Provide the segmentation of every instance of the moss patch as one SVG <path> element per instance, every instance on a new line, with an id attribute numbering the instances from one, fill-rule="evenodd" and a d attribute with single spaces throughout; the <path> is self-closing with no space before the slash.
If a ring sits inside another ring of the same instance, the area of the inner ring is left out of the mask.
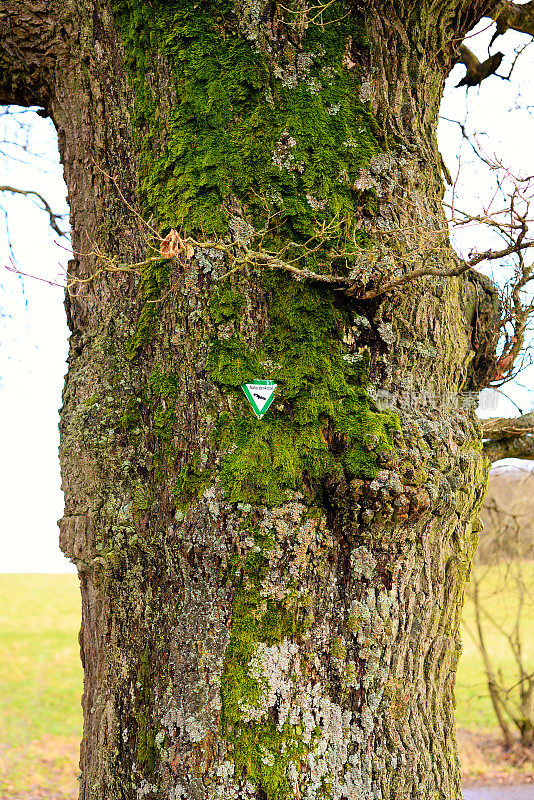
<path id="1" fill-rule="evenodd" d="M 230 753 L 235 765 L 235 777 L 247 780 L 264 792 L 267 800 L 285 800 L 295 796 L 288 780 L 288 768 L 291 763 L 298 765 L 305 760 L 313 744 L 303 744 L 301 732 L 286 720 L 282 728 L 269 716 L 259 722 L 243 721 L 243 707 L 257 707 L 267 688 L 263 680 L 251 676 L 249 667 L 259 641 L 269 645 L 280 643 L 284 638 L 298 640 L 304 628 L 305 604 L 300 604 L 295 593 L 282 601 L 266 598 L 261 593 L 262 581 L 268 568 L 266 553 L 274 545 L 274 541 L 255 533 L 254 538 L 255 546 L 245 559 L 235 559 L 228 574 L 236 586 L 233 604 L 231 637 L 225 656 L 225 664 L 221 684 L 222 710 L 221 727 L 230 746 Z"/>
<path id="2" fill-rule="evenodd" d="M 288 259 L 302 253 L 301 243 L 308 241 L 311 249 L 300 265 L 315 271 L 351 268 L 351 258 L 330 258 L 327 241 L 317 248 L 317 226 L 332 224 L 331 237 L 338 245 L 345 237 L 358 247 L 367 245 L 367 233 L 357 228 L 354 209 L 366 201 L 355 185 L 372 157 L 386 148 L 369 102 L 360 97 L 362 68 L 351 59 L 351 48 L 358 48 L 365 64 L 366 37 L 364 16 L 337 0 L 321 11 L 321 25 L 310 24 L 296 45 L 267 46 L 253 32 L 245 5 L 238 11 L 230 0 L 210 0 L 200 5 L 193 0 L 177 5 L 162 1 L 112 0 L 112 10 L 123 41 L 126 67 L 135 97 L 133 120 L 135 144 L 140 154 L 138 191 L 142 208 L 161 232 L 187 224 L 187 232 L 199 237 L 227 235 L 233 216 L 243 217 L 258 230 L 268 224 L 269 232 L 263 244 L 275 250 L 284 248 Z M 229 500 L 280 504 L 287 489 L 309 488 L 314 492 L 327 472 L 344 472 L 350 477 L 374 477 L 380 452 L 392 448 L 397 423 L 392 413 L 379 413 L 365 391 L 365 358 L 359 363 L 343 360 L 342 332 L 346 314 L 323 287 L 295 283 L 283 276 L 265 275 L 271 325 L 258 352 L 253 352 L 238 336 L 213 338 L 208 367 L 213 382 L 239 400 L 239 412 L 220 418 L 215 443 L 223 450 L 222 477 Z M 152 261 L 143 272 L 141 291 L 144 303 L 128 355 L 135 357 L 152 336 L 159 308 L 153 301 L 162 296 L 169 282 L 168 264 Z M 258 424 L 243 403 L 239 384 L 260 376 L 272 378 L 279 384 L 278 397 L 267 417 Z M 244 302 L 241 295 L 226 283 L 211 299 L 211 315 L 214 326 L 237 318 Z M 172 438 L 173 413 L 162 406 L 154 415 L 154 433 L 167 445 Z M 280 366 L 265 376 L 265 359 Z M 280 25 L 287 25 L 286 12 L 277 7 Z"/>
<path id="3" fill-rule="evenodd" d="M 170 262 L 165 260 L 151 261 L 145 265 L 142 272 L 140 284 L 140 297 L 142 304 L 141 314 L 136 324 L 135 331 L 128 344 L 126 353 L 128 360 L 133 360 L 138 354 L 140 349 L 150 342 L 153 335 L 158 314 L 158 302 L 164 294 L 169 285 Z"/>
<path id="4" fill-rule="evenodd" d="M 233 4 L 225 0 L 208 0 L 200 5 L 192 0 L 177 5 L 157 0 L 150 4 L 137 0 L 112 0 L 112 6 L 125 49 L 125 62 L 135 93 L 134 123 L 140 151 L 139 188 L 142 204 L 162 228 L 180 227 L 186 219 L 189 231 L 211 235 L 228 231 L 224 201 L 231 193 L 245 203 L 254 219 L 276 212 L 289 221 L 294 232 L 307 232 L 317 219 L 344 211 L 352 213 L 357 192 L 352 188 L 360 170 L 385 145 L 368 103 L 359 99 L 360 74 L 358 68 L 347 69 L 345 58 L 349 41 L 365 45 L 363 16 L 336 0 L 323 11 L 324 26 L 310 25 L 298 52 L 289 46 L 276 59 L 249 41 L 245 34 L 235 35 L 240 26 Z M 163 57 L 170 66 L 172 103 L 167 103 L 146 76 L 157 69 L 157 57 Z"/>
<path id="5" fill-rule="evenodd" d="M 192 501 L 194 499 L 199 497 L 212 481 L 212 476 L 209 470 L 203 470 L 199 468 L 199 455 L 197 452 L 193 457 L 191 463 L 183 468 L 178 475 L 172 494 L 178 509 L 184 512 Z"/>
<path id="6" fill-rule="evenodd" d="M 241 293 L 233 290 L 230 286 L 228 282 L 221 284 L 210 300 L 210 312 L 211 318 L 214 324 L 219 324 L 236 317 L 241 310 L 246 300 Z"/>
<path id="7" fill-rule="evenodd" d="M 378 470 L 380 453 L 394 450 L 394 435 L 401 431 L 397 415 L 387 411 L 379 412 L 366 390 L 369 359 L 366 353 L 347 356 L 343 336 L 345 326 L 351 322 L 351 310 L 339 304 L 333 293 L 311 284 L 297 282 L 281 274 L 270 273 L 264 277 L 269 296 L 270 325 L 258 350 L 252 352 L 239 337 L 213 340 L 208 364 L 211 379 L 234 397 L 238 408 L 235 413 L 221 416 L 214 438 L 224 454 L 221 475 L 229 500 L 243 502 L 261 502 L 274 505 L 285 501 L 285 491 L 305 488 L 317 490 L 322 479 L 332 473 L 354 477 L 373 478 Z M 278 384 L 277 396 L 267 415 L 260 421 L 255 419 L 240 389 L 241 384 L 258 377 L 272 379 Z M 269 374 L 265 374 L 265 364 L 272 364 Z"/>

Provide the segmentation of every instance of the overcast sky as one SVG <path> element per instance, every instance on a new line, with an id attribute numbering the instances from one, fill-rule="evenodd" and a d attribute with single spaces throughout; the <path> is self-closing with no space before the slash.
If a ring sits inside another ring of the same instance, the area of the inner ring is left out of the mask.
<path id="1" fill-rule="evenodd" d="M 69 257 L 68 252 L 53 242 L 59 238 L 47 226 L 47 217 L 31 201 L 20 196 L 3 196 L 1 200 L 8 213 L 9 236 L 0 216 L 0 530 L 1 539 L 0 572 L 53 572 L 73 569 L 59 550 L 57 521 L 62 514 L 63 506 L 57 452 L 59 440 L 58 413 L 66 364 L 68 330 L 64 314 L 62 290 L 32 278 L 24 278 L 6 271 L 13 257 L 20 268 L 33 275 L 61 282 L 61 267 Z M 21 120 L 31 116 L 32 126 L 29 147 L 45 156 L 38 161 L 40 169 L 19 147 L 4 147 L 12 158 L 0 157 L 0 184 L 33 189 L 44 194 L 55 211 L 66 210 L 65 187 L 58 161 L 56 140 L 50 122 L 32 114 L 22 116 Z M 3 138 L 24 140 L 16 121 L 11 123 Z M 69 245 L 68 240 L 62 239 L 63 248 Z"/>
<path id="2" fill-rule="evenodd" d="M 1 543 L 0 572 L 61 572 L 75 570 L 59 552 L 57 523 L 63 509 L 58 460 L 58 411 L 66 366 L 68 329 L 65 320 L 62 289 L 40 282 L 37 277 L 60 282 L 69 256 L 67 241 L 50 232 L 46 215 L 26 198 L 1 196 L 7 214 L 10 238 L 0 216 L 0 535 Z M 442 107 L 442 116 L 461 121 L 468 131 L 478 131 L 478 139 L 490 155 L 496 152 L 504 163 L 521 174 L 534 174 L 534 120 L 531 114 L 534 103 L 534 48 L 528 48 L 518 61 L 510 83 L 491 76 L 479 89 L 453 89 L 466 70 L 458 65 L 451 75 Z M 56 211 L 66 210 L 65 190 L 58 158 L 54 131 L 49 122 L 33 114 L 29 147 L 45 155 L 47 161 L 29 159 L 16 148 L 7 148 L 12 158 L 0 157 L 0 183 L 42 191 Z M 440 150 L 454 179 L 460 157 L 462 166 L 457 186 L 459 206 L 478 213 L 492 190 L 493 177 L 485 174 L 462 136 L 458 125 L 442 121 L 439 138 Z M 518 383 L 506 389 L 524 412 L 532 409 L 533 402 L 528 390 L 534 383 L 532 368 L 522 374 Z M 529 41 L 528 37 L 509 33 L 495 44 L 507 54 L 498 72 L 506 76 L 516 49 Z M 484 235 L 471 229 L 457 239 L 457 246 L 464 255 L 472 248 L 485 249 Z M 468 45 L 484 60 L 490 32 L 470 40 Z M 494 414 L 513 416 L 519 412 L 502 398 Z M 6 271 L 13 256 L 20 269 L 36 277 L 29 279 Z M 18 130 L 10 122 L 9 139 Z M 0 125 L 8 123 L 0 116 Z"/>

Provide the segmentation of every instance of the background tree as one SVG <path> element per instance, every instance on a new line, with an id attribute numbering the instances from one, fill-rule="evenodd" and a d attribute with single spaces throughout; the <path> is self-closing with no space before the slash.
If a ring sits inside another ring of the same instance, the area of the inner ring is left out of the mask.
<path id="1" fill-rule="evenodd" d="M 83 612 L 80 640 L 85 676 L 81 798 L 257 797 L 460 798 L 453 716 L 459 613 L 474 551 L 487 470 L 476 416 L 451 400 L 460 391 L 477 391 L 514 362 L 518 337 L 510 334 L 497 357 L 501 317 L 495 287 L 450 250 L 441 206 L 442 188 L 435 131 L 442 88 L 466 31 L 484 15 L 497 17 L 499 29 L 530 30 L 531 6 L 466 0 L 443 3 L 293 4 L 114 0 L 56 4 L 43 0 L 6 0 L 0 18 L 0 102 L 42 106 L 56 123 L 69 193 L 74 251 L 67 304 L 72 337 L 62 419 L 62 460 L 66 507 L 61 526 L 62 547 L 80 570 Z M 276 401 L 263 421 L 255 420 L 239 386 L 257 377 L 278 383 Z M 368 390 L 371 384 L 392 395 L 404 391 L 394 411 L 377 407 Z M 520 252 L 527 240 L 519 221 L 510 252 Z"/>
<path id="2" fill-rule="evenodd" d="M 33 114 L 27 109 L 6 106 L 0 109 L 0 156 L 4 163 L 16 161 L 24 165 L 33 164 L 46 171 L 47 159 L 43 155 L 35 152 L 31 128 Z M 34 187 L 28 188 L 22 185 L 13 185 L 6 183 L 5 178 L 0 186 L 0 207 L 5 219 L 8 241 L 12 253 L 8 210 L 3 201 L 6 196 L 17 195 L 26 198 L 46 213 L 50 226 L 56 235 L 61 238 L 65 236 L 64 214 L 55 212 L 46 197 Z"/>
<path id="3" fill-rule="evenodd" d="M 514 742 L 514 731 L 519 734 L 521 743 L 525 748 L 534 744 L 534 675 L 525 628 L 532 611 L 533 600 L 530 571 L 534 548 L 531 532 L 530 493 L 533 477 L 531 472 L 525 472 L 521 479 L 514 475 L 494 476 L 482 515 L 485 525 L 485 530 L 477 556 L 477 566 L 473 572 L 468 597 L 474 608 L 474 626 L 467 629 L 479 648 L 484 664 L 488 690 L 505 745 L 510 748 Z M 503 653 L 513 664 L 508 680 L 503 677 L 502 664 Z M 497 634 L 500 646 L 495 648 L 495 636 Z M 499 599 L 500 609 L 493 601 Z"/>

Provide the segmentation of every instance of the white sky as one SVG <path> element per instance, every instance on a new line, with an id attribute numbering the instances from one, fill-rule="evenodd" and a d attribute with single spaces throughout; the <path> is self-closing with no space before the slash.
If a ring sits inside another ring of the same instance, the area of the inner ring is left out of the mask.
<path id="1" fill-rule="evenodd" d="M 59 437 L 57 428 L 67 349 L 68 330 L 65 319 L 62 289 L 6 271 L 11 257 L 7 234 L 0 222 L 0 572 L 58 572 L 75 571 L 59 550 L 57 521 L 63 513 L 57 452 Z M 478 89 L 453 89 L 466 70 L 458 65 L 449 79 L 441 115 L 461 121 L 468 131 L 478 131 L 479 141 L 491 155 L 496 151 L 509 168 L 523 174 L 534 174 L 534 118 L 531 113 L 534 106 L 534 46 L 522 53 L 509 83 L 492 76 Z M 8 214 L 10 238 L 17 263 L 24 272 L 51 280 L 60 280 L 69 256 L 67 240 L 59 243 L 47 224 L 47 216 L 26 198 L 4 196 L 0 198 Z M 55 135 L 49 122 L 32 113 L 31 149 L 47 154 L 46 173 L 30 158 L 22 157 L 28 164 L 0 157 L 0 183 L 42 191 L 55 211 L 64 211 L 66 192 L 57 158 Z M 456 125 L 442 121 L 439 137 L 440 149 L 451 174 L 455 177 L 459 156 L 463 165 L 457 185 L 459 206 L 477 213 L 490 193 L 492 177 L 484 174 Z M 504 389 L 525 412 L 533 408 L 534 367 L 523 372 L 518 381 Z M 507 54 L 498 72 L 505 75 L 514 56 L 514 49 L 528 42 L 530 37 L 509 33 L 493 45 Z M 488 246 L 484 235 L 470 229 L 456 243 L 464 256 L 473 247 L 481 251 Z M 467 43 L 483 61 L 490 33 L 486 32 Z M 514 416 L 518 413 L 516 407 L 502 399 L 492 415 Z M 21 153 L 11 148 L 11 154 L 20 157 Z M 478 28 L 488 27 L 485 20 Z"/>
<path id="2" fill-rule="evenodd" d="M 501 51 L 506 55 L 498 71 L 500 75 L 508 75 L 517 52 L 528 45 L 517 60 L 509 82 L 491 75 L 479 88 L 454 88 L 465 73 L 465 68 L 462 64 L 455 67 L 448 79 L 440 113 L 441 117 L 461 122 L 469 135 L 476 133 L 476 140 L 490 158 L 496 156 L 514 175 L 522 177 L 534 175 L 534 87 L 532 81 L 534 70 L 534 42 L 531 37 L 509 31 L 505 36 L 497 38 L 490 52 Z M 457 207 L 470 213 L 479 214 L 495 192 L 496 174 L 490 172 L 474 154 L 470 144 L 463 138 L 459 125 L 442 120 L 438 132 L 439 147 L 453 180 L 459 175 L 456 185 Z M 502 395 L 497 409 L 480 416 L 514 416 L 532 410 L 534 402 L 534 367 L 528 367 L 513 381 L 501 390 L 514 401 L 508 403 Z M 460 255 L 466 257 L 471 249 L 482 252 L 490 246 L 500 250 L 503 246 L 502 241 L 488 239 L 487 229 L 469 227 L 452 235 L 453 241 Z M 482 61 L 488 56 L 488 47 L 495 26 L 485 19 L 474 29 L 481 32 L 466 40 L 466 44 Z M 476 268 L 502 283 L 503 267 L 499 262 L 484 262 Z M 533 257 L 527 253 L 526 260 L 531 262 Z"/>
<path id="3" fill-rule="evenodd" d="M 11 256 L 5 228 L 0 219 L 0 565 L 0 572 L 56 572 L 75 571 L 59 550 L 57 521 L 64 512 L 57 452 L 59 443 L 58 414 L 66 365 L 68 331 L 64 311 L 62 290 L 31 278 L 24 278 L 7 271 Z M 22 270 L 36 276 L 54 280 L 61 274 L 59 263 L 66 264 L 68 252 L 53 243 L 58 237 L 49 230 L 47 216 L 30 201 L 20 196 L 0 198 L 8 210 L 10 239 L 17 262 Z M 55 137 L 50 123 L 32 113 L 31 147 L 47 154 L 52 163 L 44 162 L 47 172 L 37 169 L 31 158 L 29 164 L 0 157 L 0 183 L 34 189 L 44 194 L 56 212 L 65 208 L 65 187 L 58 161 Z M 9 151 L 16 159 L 28 160 L 16 147 Z M 63 247 L 68 246 L 68 240 L 62 239 Z"/>

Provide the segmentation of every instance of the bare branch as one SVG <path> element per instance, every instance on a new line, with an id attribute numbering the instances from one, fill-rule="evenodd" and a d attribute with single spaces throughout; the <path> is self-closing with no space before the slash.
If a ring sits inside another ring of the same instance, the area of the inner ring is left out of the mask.
<path id="1" fill-rule="evenodd" d="M 507 439 L 503 439 L 496 441 L 492 440 L 484 443 L 483 448 L 485 454 L 489 459 L 492 462 L 507 458 L 515 458 L 527 460 L 534 460 L 534 436 L 527 435 Z"/>
<path id="2" fill-rule="evenodd" d="M 515 54 L 515 58 L 514 58 L 509 70 L 508 75 L 504 76 L 498 75 L 504 80 L 509 81 L 521 55 L 524 54 L 522 53 L 534 43 L 530 40 L 520 48 L 516 49 Z"/>
<path id="3" fill-rule="evenodd" d="M 0 185 L 0 192 L 5 192 L 30 197 L 32 196 L 37 198 L 43 206 L 43 210 L 48 214 L 50 225 L 54 231 L 61 237 L 67 235 L 58 227 L 58 220 L 62 219 L 64 215 L 54 213 L 45 198 L 38 192 L 34 190 L 25 190 L 6 185 Z"/>
<path id="4" fill-rule="evenodd" d="M 497 440 L 506 439 L 534 433 L 534 411 L 517 418 L 492 418 L 483 420 L 482 425 L 484 438 L 488 439 Z"/>
<path id="5" fill-rule="evenodd" d="M 361 295 L 361 299 L 372 299 L 388 292 L 400 286 L 415 280 L 420 277 L 430 276 L 441 277 L 453 277 L 462 274 L 470 269 L 470 263 L 466 262 L 461 262 L 458 266 L 448 269 L 443 269 L 424 267 L 412 271 L 397 278 L 374 290 L 367 291 L 365 294 Z M 346 293 L 349 295 L 354 294 L 349 288 Z"/>
<path id="6" fill-rule="evenodd" d="M 451 205 L 445 204 L 450 210 L 450 218 L 453 228 L 482 225 L 498 236 L 505 246 L 500 248 L 490 248 L 482 252 L 471 251 L 467 260 L 469 266 L 474 267 L 483 261 L 501 260 L 503 268 L 513 269 L 513 274 L 501 289 L 501 327 L 504 337 L 504 343 L 491 378 L 492 382 L 508 382 L 514 375 L 514 364 L 523 351 L 528 323 L 534 309 L 534 303 L 530 292 L 534 275 L 534 264 L 525 260 L 525 253 L 534 246 L 534 241 L 530 233 L 534 219 L 532 211 L 534 196 L 534 180 L 532 176 L 522 177 L 515 175 L 496 158 L 485 153 L 474 136 L 480 157 L 497 176 L 497 188 L 481 214 L 472 214 L 460 211 L 454 207 L 454 196 Z M 502 194 L 506 199 L 505 205 L 496 207 L 496 198 Z"/>
<path id="7" fill-rule="evenodd" d="M 496 251 L 491 249 L 475 255 L 469 259 L 468 266 L 472 267 L 486 260 L 496 260 L 504 258 L 510 255 L 518 253 L 534 246 L 534 241 L 528 242 L 524 242 L 520 240 L 501 250 Z"/>
<path id="8" fill-rule="evenodd" d="M 480 152 L 476 145 L 472 142 L 471 138 L 468 133 L 465 125 L 458 120 L 454 120 L 440 115 L 440 119 L 458 125 L 460 129 L 463 139 L 465 139 L 473 151 L 477 158 L 483 161 L 483 163 L 487 164 L 486 160 Z"/>
<path id="9" fill-rule="evenodd" d="M 520 5 L 515 3 L 505 2 L 501 3 L 495 11 L 489 13 L 489 16 L 497 22 L 497 30 L 494 39 L 498 36 L 504 34 L 507 30 L 512 29 L 519 32 L 534 36 L 534 0 L 530 2 Z"/>
<path id="10" fill-rule="evenodd" d="M 457 87 L 465 86 L 470 87 L 479 85 L 485 79 L 496 72 L 505 54 L 498 52 L 487 58 L 484 62 L 480 62 L 478 58 L 464 45 L 461 45 L 459 49 L 460 55 L 459 62 L 465 64 L 466 68 L 466 74 L 462 80 L 457 84 Z"/>

